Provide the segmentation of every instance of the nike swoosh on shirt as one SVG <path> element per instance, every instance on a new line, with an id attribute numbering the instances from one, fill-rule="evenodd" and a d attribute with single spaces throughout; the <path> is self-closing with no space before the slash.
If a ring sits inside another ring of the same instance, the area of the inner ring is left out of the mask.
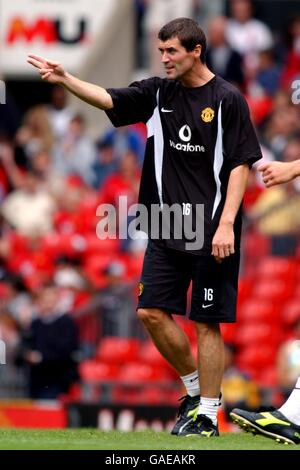
<path id="1" fill-rule="evenodd" d="M 214 305 L 215 304 L 210 304 L 206 305 L 202 304 L 202 308 L 205 308 L 203 309 L 210 307 Z"/>
<path id="2" fill-rule="evenodd" d="M 161 111 L 164 113 L 170 113 L 174 111 L 175 110 L 164 109 L 166 108 L 161 108 Z"/>

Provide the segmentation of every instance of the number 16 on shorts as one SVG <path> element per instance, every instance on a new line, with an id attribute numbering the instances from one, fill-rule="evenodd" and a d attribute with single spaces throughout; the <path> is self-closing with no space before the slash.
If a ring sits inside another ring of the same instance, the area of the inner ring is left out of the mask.
<path id="1" fill-rule="evenodd" d="M 214 293 L 212 288 L 204 288 L 204 301 L 213 301 L 213 297 Z"/>

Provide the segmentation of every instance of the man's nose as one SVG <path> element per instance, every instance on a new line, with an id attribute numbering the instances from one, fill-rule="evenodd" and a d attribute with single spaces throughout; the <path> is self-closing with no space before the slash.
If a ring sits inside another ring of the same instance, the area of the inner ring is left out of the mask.
<path id="1" fill-rule="evenodd" d="M 162 63 L 167 63 L 169 60 L 168 54 L 165 52 L 163 52 L 161 58 Z"/>

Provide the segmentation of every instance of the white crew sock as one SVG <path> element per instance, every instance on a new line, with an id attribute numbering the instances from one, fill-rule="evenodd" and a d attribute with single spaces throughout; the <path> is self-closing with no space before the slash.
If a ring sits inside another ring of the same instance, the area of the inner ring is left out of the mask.
<path id="1" fill-rule="evenodd" d="M 221 403 L 219 398 L 214 398 L 200 397 L 200 402 L 198 411 L 198 415 L 204 415 L 211 419 L 214 425 L 217 425 L 217 415 L 219 407 Z"/>
<path id="2" fill-rule="evenodd" d="M 197 370 L 192 373 L 185 376 L 180 377 L 184 384 L 188 395 L 192 397 L 199 395 L 200 395 L 199 382 L 198 376 L 198 372 Z"/>
<path id="3" fill-rule="evenodd" d="M 297 381 L 294 389 L 285 403 L 279 409 L 280 412 L 289 420 L 295 424 L 299 426 L 300 424 L 300 376 Z"/>

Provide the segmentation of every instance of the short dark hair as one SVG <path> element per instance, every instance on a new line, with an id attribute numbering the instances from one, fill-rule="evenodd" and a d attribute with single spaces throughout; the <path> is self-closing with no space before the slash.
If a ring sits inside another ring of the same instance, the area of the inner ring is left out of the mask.
<path id="1" fill-rule="evenodd" d="M 182 46 L 189 52 L 193 51 L 197 45 L 201 45 L 201 52 L 200 59 L 202 63 L 205 63 L 206 45 L 206 37 L 203 31 L 197 22 L 189 18 L 178 18 L 171 21 L 165 25 L 161 28 L 158 34 L 159 39 L 164 42 L 174 37 L 178 37 L 179 40 Z"/>

